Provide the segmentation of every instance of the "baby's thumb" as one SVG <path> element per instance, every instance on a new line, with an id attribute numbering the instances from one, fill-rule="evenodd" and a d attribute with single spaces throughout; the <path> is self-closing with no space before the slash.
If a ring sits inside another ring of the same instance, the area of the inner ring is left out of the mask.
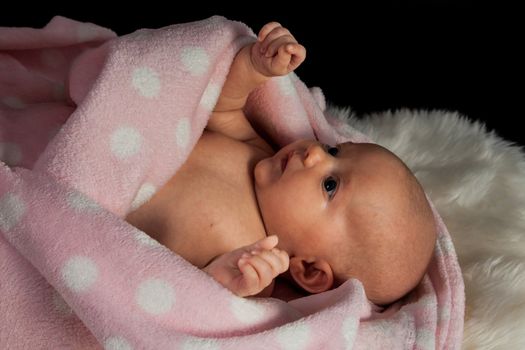
<path id="1" fill-rule="evenodd" d="M 278 238 L 276 235 L 272 235 L 264 238 L 258 241 L 252 245 L 250 247 L 251 250 L 256 249 L 261 249 L 270 250 L 276 246 L 278 242 Z"/>

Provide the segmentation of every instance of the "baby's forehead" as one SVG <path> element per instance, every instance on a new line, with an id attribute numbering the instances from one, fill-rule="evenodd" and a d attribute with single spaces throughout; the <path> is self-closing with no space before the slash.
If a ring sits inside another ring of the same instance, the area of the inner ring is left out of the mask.
<path id="1" fill-rule="evenodd" d="M 344 150 L 360 152 L 381 155 L 388 158 L 398 158 L 393 152 L 386 148 L 378 144 L 369 142 L 357 142 L 348 141 L 337 144 L 340 149 Z"/>
<path id="2" fill-rule="evenodd" d="M 401 209 L 407 207 L 406 202 L 410 200 L 408 194 L 412 193 L 416 185 L 415 181 L 410 180 L 413 176 L 407 167 L 399 160 L 389 152 L 373 146 L 373 152 L 380 152 L 380 154 L 367 154 L 363 157 L 355 157 L 355 153 L 349 152 L 344 155 L 346 164 L 341 168 L 342 190 L 341 201 L 337 207 L 337 215 L 345 217 L 346 223 L 354 226 L 358 223 L 365 225 L 371 220 L 377 220 L 388 219 L 388 216 L 397 215 Z M 353 160 L 359 158 L 358 162 Z M 371 147 L 367 145 L 363 147 Z"/>
<path id="3" fill-rule="evenodd" d="M 394 171 L 400 175 L 406 175 L 407 171 L 409 170 L 405 163 L 395 154 L 386 148 L 376 144 L 370 143 L 356 143 L 347 142 L 337 145 L 342 152 L 337 155 L 347 161 L 347 165 L 357 165 L 365 170 L 374 171 L 380 174 L 377 175 L 387 175 L 379 173 L 382 171 Z"/>

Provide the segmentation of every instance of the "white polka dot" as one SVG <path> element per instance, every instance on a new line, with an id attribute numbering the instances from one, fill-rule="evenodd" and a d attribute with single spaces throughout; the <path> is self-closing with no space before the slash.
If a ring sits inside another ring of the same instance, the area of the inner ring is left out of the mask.
<path id="1" fill-rule="evenodd" d="M 175 300 L 175 295 L 171 286 L 166 282 L 160 279 L 150 279 L 140 284 L 137 291 L 136 298 L 137 304 L 145 311 L 151 314 L 157 315 L 165 313 L 171 310 Z"/>
<path id="2" fill-rule="evenodd" d="M 239 297 L 233 297 L 230 306 L 231 311 L 236 318 L 240 321 L 246 324 L 254 324 L 258 322 L 264 318 L 265 314 L 265 308 L 257 303 L 255 300 L 246 299 Z"/>
<path id="3" fill-rule="evenodd" d="M 405 315 L 401 315 L 401 319 L 397 320 L 389 320 L 385 319 L 381 320 L 375 320 L 369 324 L 369 328 L 371 332 L 377 334 L 381 334 L 388 338 L 393 338 L 396 334 L 396 330 L 400 328 L 404 325 L 408 326 L 406 322 L 406 317 L 402 317 Z"/>
<path id="4" fill-rule="evenodd" d="M 27 105 L 21 98 L 14 96 L 6 96 L 1 98 L 1 102 L 5 105 L 13 109 L 23 109 L 27 107 Z"/>
<path id="5" fill-rule="evenodd" d="M 455 255 L 455 252 L 453 244 L 450 238 L 443 233 L 438 234 L 438 241 L 437 239 L 438 244 L 441 249 L 440 253 L 445 256 L 454 255 Z"/>
<path id="6" fill-rule="evenodd" d="M 310 338 L 310 328 L 306 324 L 300 323 L 294 323 L 287 325 L 278 330 L 277 339 L 283 350 L 298 350 L 305 349 L 309 342 Z"/>
<path id="7" fill-rule="evenodd" d="M 62 278 L 67 286 L 72 290 L 76 292 L 83 292 L 88 290 L 95 282 L 98 276 L 98 269 L 95 263 L 89 258 L 81 256 L 76 256 L 69 259 L 65 264 L 61 272 Z"/>
<path id="8" fill-rule="evenodd" d="M 204 49 L 199 47 L 187 47 L 182 50 L 180 58 L 183 65 L 186 71 L 195 76 L 201 75 L 207 71 L 209 66 L 209 59 L 208 55 Z"/>
<path id="9" fill-rule="evenodd" d="M 277 81 L 279 88 L 281 92 L 284 96 L 289 96 L 295 93 L 295 87 L 292 82 L 289 76 L 284 76 L 277 77 L 273 78 L 278 80 Z"/>
<path id="10" fill-rule="evenodd" d="M 449 306 L 444 306 L 440 308 L 438 316 L 438 321 L 440 325 L 447 324 L 450 320 L 451 315 L 450 308 Z"/>
<path id="11" fill-rule="evenodd" d="M 132 350 L 132 348 L 128 342 L 122 337 L 118 336 L 108 337 L 104 342 L 104 349 L 107 350 Z"/>
<path id="12" fill-rule="evenodd" d="M 291 82 L 295 84 L 295 82 L 300 81 L 299 77 L 297 76 L 295 72 L 290 72 L 288 75 L 289 79 L 290 77 Z"/>
<path id="13" fill-rule="evenodd" d="M 188 146 L 190 139 L 191 129 L 191 125 L 189 119 L 185 118 L 181 118 L 178 122 L 175 128 L 175 136 L 178 147 L 185 148 Z"/>
<path id="14" fill-rule="evenodd" d="M 131 205 L 131 211 L 135 210 L 145 203 L 154 195 L 156 191 L 156 187 L 153 184 L 149 183 L 144 183 L 140 188 L 137 193 Z"/>
<path id="15" fill-rule="evenodd" d="M 201 97 L 200 105 L 207 110 L 211 112 L 215 106 L 217 102 L 220 95 L 221 89 L 221 88 L 218 84 L 214 83 L 209 83 L 203 94 L 202 99 Z"/>
<path id="16" fill-rule="evenodd" d="M 152 98 L 158 96 L 161 87 L 161 83 L 158 74 L 153 69 L 146 67 L 141 67 L 134 70 L 132 74 L 132 85 L 143 97 Z"/>
<path id="17" fill-rule="evenodd" d="M 134 155 L 139 151 L 142 144 L 142 135 L 135 129 L 131 127 L 121 127 L 112 133 L 110 141 L 110 145 L 112 153 L 120 159 L 124 159 L 130 157 Z"/>
<path id="18" fill-rule="evenodd" d="M 148 235 L 142 231 L 138 230 L 137 230 L 134 237 L 137 242 L 142 245 L 151 247 L 155 247 L 162 246 L 159 242 L 152 238 Z"/>
<path id="19" fill-rule="evenodd" d="M 72 308 L 68 305 L 60 294 L 56 291 L 54 291 L 53 294 L 52 299 L 53 297 L 52 302 L 56 310 L 63 315 L 68 316 L 73 314 L 73 312 Z"/>
<path id="20" fill-rule="evenodd" d="M 202 350 L 219 350 L 220 348 L 215 339 L 198 338 L 194 337 L 189 337 L 182 343 L 181 348 L 183 350 L 193 350 L 197 349 Z"/>
<path id="21" fill-rule="evenodd" d="M 416 335 L 416 347 L 419 349 L 424 350 L 428 350 L 435 349 L 435 333 L 429 330 L 423 329 L 418 329 Z"/>
<path id="22" fill-rule="evenodd" d="M 5 232 L 9 231 L 16 226 L 26 211 L 26 207 L 22 200 L 15 194 L 8 193 L 0 197 L 0 229 Z"/>
<path id="23" fill-rule="evenodd" d="M 0 142 L 0 160 L 6 164 L 11 167 L 16 166 L 21 163 L 22 157 L 22 152 L 20 148 L 17 144 L 8 142 Z"/>
<path id="24" fill-rule="evenodd" d="M 359 325 L 359 320 L 353 316 L 349 316 L 351 317 L 348 317 L 343 321 L 341 330 L 343 338 L 345 342 L 345 345 L 346 349 L 352 349 L 356 338 L 357 332 Z"/>
<path id="25" fill-rule="evenodd" d="M 433 310 L 437 309 L 437 301 L 436 297 L 432 294 L 433 295 L 426 295 L 422 297 L 417 300 L 417 304 L 419 307 L 428 309 Z"/>
<path id="26" fill-rule="evenodd" d="M 92 200 L 81 192 L 76 191 L 68 193 L 66 200 L 69 206 L 77 212 L 92 213 L 100 212 L 101 208 L 96 202 Z"/>

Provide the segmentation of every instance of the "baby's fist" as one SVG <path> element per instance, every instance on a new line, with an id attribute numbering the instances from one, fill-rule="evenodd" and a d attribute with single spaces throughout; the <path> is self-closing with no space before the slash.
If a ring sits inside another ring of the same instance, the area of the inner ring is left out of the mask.
<path id="1" fill-rule="evenodd" d="M 298 44 L 296 40 L 287 29 L 283 27 L 277 22 L 270 22 L 262 27 L 259 33 L 257 42 L 251 47 L 251 58 L 253 66 L 257 71 L 266 76 L 280 76 L 285 75 L 296 69 L 304 60 L 306 56 L 306 50 L 302 45 Z"/>

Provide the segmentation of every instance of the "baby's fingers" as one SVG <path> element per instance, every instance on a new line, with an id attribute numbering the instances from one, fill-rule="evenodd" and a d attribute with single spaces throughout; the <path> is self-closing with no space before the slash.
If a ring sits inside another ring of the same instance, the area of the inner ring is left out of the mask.
<path id="1" fill-rule="evenodd" d="M 270 235 L 258 241 L 252 245 L 251 246 L 247 246 L 246 249 L 248 251 L 266 249 L 264 250 L 269 250 L 273 248 L 277 245 L 278 241 L 278 237 L 275 235 Z"/>
<path id="2" fill-rule="evenodd" d="M 277 22 L 273 21 L 275 22 L 270 22 L 264 25 L 259 32 L 258 36 L 258 40 L 262 42 L 263 41 L 264 41 L 267 35 L 274 29 L 278 27 L 281 27 L 281 24 Z"/>
<path id="3" fill-rule="evenodd" d="M 259 276 L 253 265 L 246 259 L 240 259 L 238 262 L 238 267 L 242 274 L 242 279 L 236 292 L 236 294 L 243 297 L 253 295 L 258 293 L 262 290 L 259 286 Z"/>
<path id="4" fill-rule="evenodd" d="M 289 69 L 294 70 L 305 60 L 306 56 L 306 50 L 303 45 L 297 44 L 288 44 L 287 46 L 286 44 L 287 51 L 292 54 L 290 63 L 289 65 Z"/>
<path id="5" fill-rule="evenodd" d="M 280 273 L 285 272 L 289 267 L 289 255 L 283 250 L 281 250 L 277 248 L 272 248 L 272 253 L 277 257 L 279 261 Z"/>
<path id="6" fill-rule="evenodd" d="M 253 267 L 257 274 L 257 279 L 252 281 L 252 287 L 256 288 L 255 294 L 261 291 L 272 282 L 273 278 L 277 276 L 278 273 L 275 273 L 270 263 L 258 255 L 255 255 L 248 259 L 246 263 Z"/>
<path id="7" fill-rule="evenodd" d="M 289 55 L 293 54 L 293 49 L 296 43 L 291 36 L 286 35 L 278 38 L 271 42 L 267 48 L 265 53 L 265 57 L 272 57 L 278 53 L 282 55 Z"/>
<path id="8" fill-rule="evenodd" d="M 290 30 L 280 26 L 275 28 L 265 37 L 260 46 L 260 50 L 261 54 L 265 54 L 266 57 L 270 57 L 272 55 L 276 52 L 276 47 L 280 46 L 277 42 L 282 43 L 285 37 L 285 42 L 298 43 L 293 36 L 289 31 Z M 273 46 L 272 54 L 270 55 L 269 51 Z"/>
<path id="9" fill-rule="evenodd" d="M 287 253 L 277 248 L 274 248 L 269 251 L 260 252 L 260 256 L 271 266 L 274 276 L 275 277 L 281 273 L 285 272 L 288 268 L 289 262 L 289 258 Z"/>
<path id="10" fill-rule="evenodd" d="M 278 273 L 275 273 L 273 268 L 268 261 L 263 258 L 258 254 L 246 257 L 247 253 L 239 260 L 238 265 L 239 269 L 243 275 L 242 281 L 237 294 L 241 296 L 245 296 L 254 295 L 260 292 L 271 283 Z"/>
<path id="11" fill-rule="evenodd" d="M 265 250 L 252 252 L 252 256 L 249 261 L 253 261 L 253 263 L 260 278 L 268 278 L 272 279 L 281 273 L 288 269 L 288 255 L 276 248 L 270 250 Z"/>

